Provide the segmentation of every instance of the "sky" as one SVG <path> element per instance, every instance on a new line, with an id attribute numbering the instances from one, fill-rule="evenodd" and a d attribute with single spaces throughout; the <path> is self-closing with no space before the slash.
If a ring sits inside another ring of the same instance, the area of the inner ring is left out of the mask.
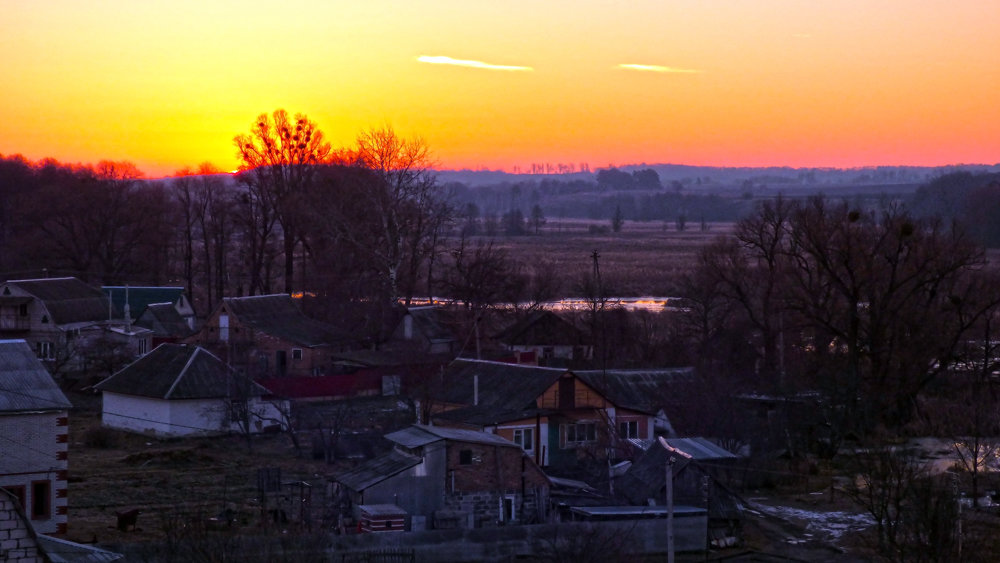
<path id="1" fill-rule="evenodd" d="M 85 163 L 128 159 L 153 178 L 207 162 L 227 171 L 239 166 L 232 138 L 248 131 L 257 115 L 281 108 L 313 119 L 335 146 L 351 146 L 360 131 L 388 125 L 404 136 L 422 138 L 430 147 L 437 167 L 527 171 L 533 163 L 588 165 L 593 169 L 613 165 L 667 163 L 725 166 L 846 167 L 1000 162 L 1000 8 L 998 0 L 631 0 L 507 0 L 223 1 L 201 0 L 0 0 L 0 154 Z"/>

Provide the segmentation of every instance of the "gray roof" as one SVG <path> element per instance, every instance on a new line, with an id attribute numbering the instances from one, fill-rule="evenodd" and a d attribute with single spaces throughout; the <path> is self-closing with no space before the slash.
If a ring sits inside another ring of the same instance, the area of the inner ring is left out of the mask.
<path id="1" fill-rule="evenodd" d="M 90 286 L 75 277 L 66 278 L 51 278 L 28 280 L 17 280 L 6 282 L 30 294 L 44 303 L 55 324 L 63 325 L 75 323 L 108 320 L 110 299 L 98 289 Z M 115 318 L 120 317 L 120 312 L 114 311 Z"/>
<path id="2" fill-rule="evenodd" d="M 93 546 L 76 543 L 45 535 L 39 534 L 37 538 L 40 546 L 53 563 L 108 563 L 124 560 L 124 554 L 104 550 Z"/>
<path id="3" fill-rule="evenodd" d="M 0 413 L 11 413 L 31 411 L 57 411 L 70 409 L 72 405 L 59 388 L 51 376 L 24 340 L 0 340 Z"/>
<path id="4" fill-rule="evenodd" d="M 431 342 L 450 342 L 455 340 L 454 334 L 446 326 L 441 316 L 444 312 L 441 308 L 434 306 L 424 306 L 420 307 L 410 307 L 407 311 L 412 318 L 422 334 Z"/>
<path id="5" fill-rule="evenodd" d="M 506 328 L 494 337 L 507 345 L 534 345 L 571 346 L 587 344 L 586 334 L 570 322 L 552 311 L 541 309 L 532 313 L 520 321 Z"/>
<path id="6" fill-rule="evenodd" d="M 432 443 L 444 440 L 483 444 L 506 447 L 520 447 L 516 444 L 497 435 L 474 430 L 459 429 L 415 424 L 407 428 L 388 434 L 385 438 L 406 448 L 417 448 Z"/>
<path id="7" fill-rule="evenodd" d="M 266 389 L 247 380 L 248 389 L 239 389 L 235 386 L 243 381 L 223 362 L 202 347 L 165 343 L 95 386 L 98 390 L 115 393 L 161 399 L 203 399 L 233 396 L 260 396 L 268 393 Z"/>
<path id="8" fill-rule="evenodd" d="M 588 385 L 599 391 L 617 406 L 650 413 L 655 413 L 662 409 L 669 410 L 673 407 L 684 405 L 687 400 L 689 389 L 695 378 L 694 369 L 689 367 L 657 369 L 609 370 L 573 370 L 575 374 Z"/>
<path id="9" fill-rule="evenodd" d="M 691 456 L 692 459 L 700 461 L 727 459 L 736 459 L 740 457 L 719 446 L 707 439 L 702 437 L 692 437 L 688 438 L 665 438 L 666 442 L 673 448 L 681 451 Z"/>
<path id="10" fill-rule="evenodd" d="M 333 473 L 333 479 L 355 491 L 362 491 L 374 485 L 421 463 L 422 459 L 418 457 L 407 455 L 397 451 L 392 451 L 386 454 L 361 464 L 347 471 Z"/>
<path id="11" fill-rule="evenodd" d="M 489 424 L 517 417 L 529 416 L 537 412 L 536 399 L 557 381 L 568 370 L 478 360 L 458 359 L 449 365 L 443 378 L 447 387 L 442 399 L 446 403 L 468 405 L 461 413 L 454 411 L 444 418 L 454 418 L 461 414 L 463 421 Z M 478 377 L 478 405 L 474 390 Z"/>
<path id="12" fill-rule="evenodd" d="M 157 303 L 148 305 L 135 324 L 152 330 L 155 336 L 182 338 L 194 333 L 185 320 L 180 314 L 172 303 Z"/>
<path id="13" fill-rule="evenodd" d="M 289 294 L 275 294 L 269 295 L 233 298 L 224 298 L 222 306 L 241 323 L 253 329 L 305 347 L 315 347 L 351 341 L 353 337 L 330 324 L 309 318 L 302 313 Z"/>

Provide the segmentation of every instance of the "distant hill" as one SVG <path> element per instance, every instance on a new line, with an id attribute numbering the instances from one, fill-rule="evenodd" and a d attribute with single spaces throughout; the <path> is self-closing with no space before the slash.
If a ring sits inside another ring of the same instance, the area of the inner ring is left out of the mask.
<path id="1" fill-rule="evenodd" d="M 803 185 L 856 184 L 888 185 L 895 184 L 920 184 L 947 173 L 965 171 L 976 173 L 985 172 L 1000 172 L 1000 164 L 965 164 L 935 167 L 905 166 L 887 166 L 852 168 L 731 167 L 695 166 L 676 164 L 643 164 L 620 166 L 622 171 L 631 172 L 636 170 L 651 169 L 656 171 L 665 185 L 675 181 L 682 182 L 689 187 L 700 180 L 697 184 L 734 185 L 748 180 L 756 184 L 796 184 Z M 597 171 L 559 174 L 518 174 L 492 170 L 438 170 L 438 179 L 445 183 L 461 183 L 471 187 L 485 185 L 525 182 L 537 182 L 545 180 L 571 181 L 576 180 L 593 181 Z"/>

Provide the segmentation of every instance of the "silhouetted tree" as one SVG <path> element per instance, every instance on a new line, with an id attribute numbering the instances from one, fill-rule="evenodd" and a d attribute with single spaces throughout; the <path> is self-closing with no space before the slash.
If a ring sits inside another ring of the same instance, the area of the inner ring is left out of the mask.
<path id="1" fill-rule="evenodd" d="M 266 207 L 280 225 L 284 258 L 284 291 L 291 294 L 293 286 L 295 250 L 301 239 L 299 227 L 308 202 L 307 193 L 314 178 L 316 165 L 326 162 L 331 155 L 332 149 L 315 123 L 302 114 L 297 114 L 292 120 L 284 109 L 277 109 L 271 115 L 261 114 L 254 123 L 249 134 L 238 134 L 234 139 L 241 162 L 239 179 L 248 186 L 259 209 Z"/>

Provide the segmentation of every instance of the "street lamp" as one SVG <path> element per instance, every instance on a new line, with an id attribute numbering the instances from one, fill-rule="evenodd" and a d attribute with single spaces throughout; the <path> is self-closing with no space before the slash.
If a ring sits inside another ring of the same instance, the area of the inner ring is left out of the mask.
<path id="1" fill-rule="evenodd" d="M 673 499 L 673 465 L 678 457 L 675 456 L 680 456 L 686 459 L 691 459 L 692 456 L 669 445 L 664 437 L 660 436 L 658 440 L 661 446 L 665 448 L 668 453 L 668 458 L 666 464 L 666 494 L 667 516 L 667 563 L 674 563 L 674 537 L 673 516 L 674 512 Z"/>

